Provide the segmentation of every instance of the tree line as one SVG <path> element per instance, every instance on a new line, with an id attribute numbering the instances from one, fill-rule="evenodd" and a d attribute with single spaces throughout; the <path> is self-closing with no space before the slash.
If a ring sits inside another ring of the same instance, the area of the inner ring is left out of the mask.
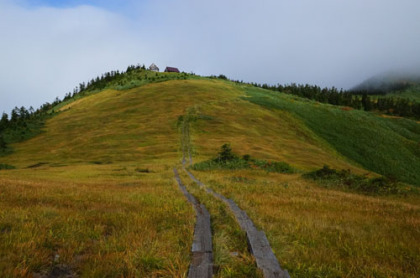
<path id="1" fill-rule="evenodd" d="M 39 133 L 42 126 L 47 116 L 46 112 L 50 110 L 54 105 L 58 104 L 57 100 L 52 103 L 46 103 L 36 110 L 31 107 L 28 109 L 22 106 L 21 108 L 16 107 L 11 111 L 10 116 L 6 113 L 3 113 L 0 119 L 0 155 L 8 151 L 8 144 L 21 141 L 29 138 L 33 135 Z"/>
<path id="2" fill-rule="evenodd" d="M 334 105 L 345 106 L 360 110 L 371 111 L 376 111 L 393 115 L 418 119 L 420 119 L 420 103 L 411 100 L 406 98 L 396 97 L 373 97 L 366 91 L 347 91 L 333 87 L 329 88 L 322 88 L 318 86 L 306 84 L 306 85 L 297 84 L 293 83 L 289 85 L 274 85 L 251 83 L 253 86 L 274 91 L 282 92 L 313 100 L 324 103 L 328 103 Z"/>
<path id="3" fill-rule="evenodd" d="M 74 88 L 72 92 L 67 93 L 61 101 L 58 97 L 52 102 L 43 103 L 36 111 L 32 106 L 28 109 L 23 106 L 19 108 L 15 107 L 10 113 L 10 115 L 4 112 L 3 113 L 0 119 L 0 155 L 6 153 L 8 149 L 8 144 L 21 141 L 29 138 L 34 135 L 39 133 L 43 125 L 45 120 L 49 115 L 54 113 L 54 107 L 61 103 L 79 95 L 83 95 L 88 91 L 100 90 L 105 88 L 108 83 L 122 78 L 125 73 L 129 73 L 138 70 L 146 70 L 145 65 L 129 65 L 126 71 L 113 71 L 107 72 L 87 82 L 83 82 Z"/>

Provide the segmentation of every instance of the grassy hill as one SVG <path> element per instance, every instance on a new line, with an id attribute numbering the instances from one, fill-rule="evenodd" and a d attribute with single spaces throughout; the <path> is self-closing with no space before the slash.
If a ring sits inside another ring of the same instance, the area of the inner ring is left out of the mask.
<path id="1" fill-rule="evenodd" d="M 358 193 L 326 188 L 310 180 L 303 178 L 301 174 L 320 168 L 326 164 L 336 169 L 350 169 L 355 174 L 376 177 L 382 174 L 391 175 L 411 185 L 420 185 L 419 123 L 411 120 L 387 118 L 361 111 L 352 111 L 228 81 L 187 76 L 180 79 L 168 80 L 156 77 L 152 82 L 131 81 L 127 76 L 94 93 L 68 100 L 54 108 L 59 113 L 47 120 L 42 132 L 31 139 L 12 145 L 14 152 L 0 158 L 0 164 L 14 165 L 17 169 L 0 171 L 0 272 L 10 276 L 28 276 L 59 271 L 99 277 L 139 276 L 146 277 L 185 275 L 190 261 L 189 255 L 194 224 L 194 212 L 177 188 L 171 171 L 173 166 L 180 166 L 182 155 L 180 121 L 188 119 L 193 161 L 198 162 L 214 157 L 223 143 L 230 143 L 238 155 L 248 154 L 260 160 L 287 162 L 298 171 L 294 174 L 267 173 L 261 169 L 194 171 L 211 188 L 235 200 L 266 233 L 280 262 L 294 277 L 381 276 L 414 277 L 420 272 L 415 262 L 419 260 L 418 225 L 420 212 L 418 195 L 365 196 Z M 218 270 L 216 277 L 259 277 L 246 246 L 246 241 L 222 203 L 209 197 L 191 183 L 187 187 L 210 209 L 213 220 L 215 260 Z"/>
<path id="2" fill-rule="evenodd" d="M 411 184 L 420 185 L 420 151 L 419 147 L 420 135 L 420 126 L 416 121 L 400 118 L 384 118 L 372 113 L 368 113 L 358 110 L 349 110 L 342 107 L 327 105 L 320 105 L 316 102 L 309 101 L 305 102 L 296 98 L 283 94 L 269 93 L 262 90 L 248 89 L 248 96 L 250 101 L 271 109 L 291 112 L 300 119 L 319 136 L 326 141 L 342 154 L 370 170 L 383 175 L 391 175 Z"/>

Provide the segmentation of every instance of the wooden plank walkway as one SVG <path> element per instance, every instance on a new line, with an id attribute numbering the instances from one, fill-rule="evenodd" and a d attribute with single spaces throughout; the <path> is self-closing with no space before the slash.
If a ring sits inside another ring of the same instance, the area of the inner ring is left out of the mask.
<path id="1" fill-rule="evenodd" d="M 245 211 L 241 210 L 233 200 L 229 199 L 207 187 L 200 181 L 194 177 L 191 172 L 184 168 L 184 169 L 193 181 L 197 183 L 201 187 L 214 196 L 227 204 L 235 216 L 237 221 L 242 229 L 246 232 L 249 247 L 250 251 L 256 259 L 257 267 L 263 271 L 264 277 L 269 278 L 291 278 L 287 271 L 282 269 L 272 250 L 268 240 L 264 232 L 257 229 L 252 221 L 248 216 Z"/>
<path id="2" fill-rule="evenodd" d="M 192 246 L 192 261 L 189 268 L 188 275 L 189 278 L 209 278 L 213 276 L 213 263 L 212 240 L 210 217 L 209 213 L 204 205 L 199 203 L 194 196 L 189 193 L 183 184 L 176 168 L 173 169 L 175 178 L 182 192 L 187 199 L 194 207 L 196 214 L 196 221 Z"/>

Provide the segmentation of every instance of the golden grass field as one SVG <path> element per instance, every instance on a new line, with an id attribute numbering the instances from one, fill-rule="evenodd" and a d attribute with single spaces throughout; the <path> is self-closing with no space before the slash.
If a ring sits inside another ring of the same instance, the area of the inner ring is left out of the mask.
<path id="1" fill-rule="evenodd" d="M 14 153 L 0 158 L 0 162 L 17 166 L 16 170 L 0 171 L 0 272 L 5 277 L 29 277 L 47 273 L 61 267 L 82 277 L 185 277 L 188 269 L 194 224 L 194 211 L 179 190 L 173 177 L 172 168 L 180 165 L 182 154 L 178 124 L 179 117 L 188 114 L 196 118 L 191 124 L 191 138 L 194 162 L 214 157 L 222 144 L 231 143 L 235 153 L 248 154 L 259 159 L 285 161 L 302 172 L 319 168 L 328 163 L 338 169 L 349 169 L 360 174 L 376 176 L 340 154 L 291 114 L 283 111 L 268 110 L 246 101 L 243 87 L 225 81 L 198 79 L 154 83 L 125 91 L 108 90 L 79 99 L 60 108 L 60 113 L 48 120 L 43 133 L 27 141 L 13 145 Z M 193 172 L 197 177 L 215 190 L 235 200 L 266 233 L 281 265 L 289 271 L 292 277 L 418 277 L 420 256 L 420 198 L 416 195 L 405 197 L 374 197 L 322 188 L 296 174 L 289 175 L 269 173 L 257 170 L 237 170 L 231 171 Z M 245 236 L 224 204 L 203 192 L 181 171 L 181 176 L 190 191 L 207 206 L 212 216 L 213 239 L 217 277 L 261 277 L 247 248 Z"/>
<path id="2" fill-rule="evenodd" d="M 172 180 L 172 173 L 161 168 L 149 168 L 153 173 L 137 173 L 134 166 L 108 165 L 83 165 L 52 168 L 48 167 L 30 170 L 15 170 L 2 173 L 0 181 L 1 192 L 0 213 L 0 271 L 3 277 L 24 277 L 43 273 L 61 265 L 68 266 L 72 274 L 80 273 L 82 277 L 117 277 L 180 276 L 187 271 L 189 263 L 189 253 L 194 223 L 194 214 L 190 205 L 185 201 Z"/>
<path id="3" fill-rule="evenodd" d="M 288 270 L 292 277 L 418 277 L 419 272 L 420 246 L 419 237 L 420 215 L 419 198 L 399 198 L 373 197 L 321 188 L 295 174 L 290 175 L 251 170 L 238 170 L 232 171 L 194 172 L 194 175 L 216 191 L 233 200 L 243 208 L 259 227 L 265 231 L 273 249 L 282 266 Z"/>

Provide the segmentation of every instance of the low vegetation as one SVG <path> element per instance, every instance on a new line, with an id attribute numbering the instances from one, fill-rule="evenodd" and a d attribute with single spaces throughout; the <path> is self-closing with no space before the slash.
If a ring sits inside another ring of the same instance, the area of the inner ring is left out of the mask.
<path id="1" fill-rule="evenodd" d="M 13 166 L 8 164 L 0 164 L 0 170 L 7 170 L 14 169 L 17 168 Z"/>
<path id="2" fill-rule="evenodd" d="M 392 194 L 407 195 L 418 191 L 414 187 L 402 184 L 396 181 L 395 178 L 389 177 L 383 177 L 369 178 L 352 173 L 351 170 L 343 170 L 339 171 L 326 165 L 324 167 L 318 170 L 305 174 L 304 177 L 317 181 L 320 185 L 328 188 L 348 190 L 358 192 L 375 195 L 385 195 Z"/>
<path id="3" fill-rule="evenodd" d="M 284 162 L 270 162 L 263 160 L 258 160 L 253 158 L 247 154 L 240 157 L 232 152 L 230 144 L 223 144 L 217 157 L 213 159 L 194 164 L 190 167 L 195 170 L 207 170 L 224 169 L 228 169 L 232 170 L 253 168 L 254 169 L 262 169 L 268 172 L 287 173 L 294 173 L 295 171 L 290 165 Z"/>

